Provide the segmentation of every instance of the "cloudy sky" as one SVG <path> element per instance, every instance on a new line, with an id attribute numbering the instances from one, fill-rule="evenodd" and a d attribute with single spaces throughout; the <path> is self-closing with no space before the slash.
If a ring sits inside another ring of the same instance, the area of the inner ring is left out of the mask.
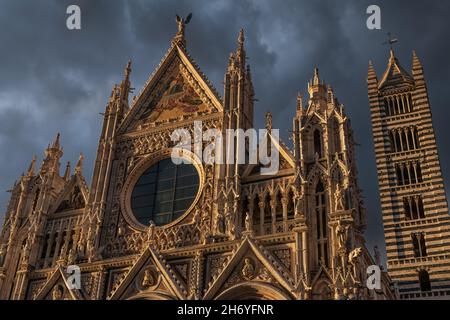
<path id="1" fill-rule="evenodd" d="M 450 81 L 449 43 L 450 35 L 450 2 L 439 0 L 417 1 L 396 0 L 385 1 L 255 0 L 129 1 L 1 0 L 0 8 L 0 221 L 10 198 L 7 191 L 26 168 L 35 153 L 41 161 L 44 149 L 57 133 L 61 132 L 64 151 L 63 161 L 75 162 L 81 150 L 85 155 L 85 175 L 90 180 L 102 118 L 98 113 L 103 111 L 114 83 L 120 82 L 126 62 L 130 57 L 133 61 L 132 83 L 137 93 L 169 47 L 172 36 L 176 33 L 175 14 L 186 15 L 193 11 L 193 18 L 187 29 L 188 50 L 219 91 L 223 92 L 222 81 L 230 51 L 235 50 L 238 31 L 243 26 L 246 31 L 246 47 L 252 69 L 257 101 L 256 108 L 256 125 L 262 127 L 265 111 L 274 110 L 274 125 L 286 139 L 295 110 L 296 92 L 306 93 L 306 86 L 316 64 L 319 68 L 322 79 L 333 86 L 351 119 L 358 144 L 357 153 L 360 176 L 369 218 L 368 246 L 378 245 L 383 248 L 383 239 L 366 83 L 368 60 L 372 58 L 379 76 L 385 70 L 389 49 L 381 44 L 386 41 L 386 33 L 391 32 L 399 38 L 396 53 L 405 69 L 410 70 L 412 50 L 416 49 L 425 67 L 444 177 L 450 178 L 450 149 L 447 120 L 450 114 L 447 98 Z M 81 31 L 69 31 L 66 27 L 66 8 L 71 4 L 80 5 L 82 14 Z M 381 6 L 382 30 L 371 31 L 366 28 L 366 9 L 371 3 Z"/>

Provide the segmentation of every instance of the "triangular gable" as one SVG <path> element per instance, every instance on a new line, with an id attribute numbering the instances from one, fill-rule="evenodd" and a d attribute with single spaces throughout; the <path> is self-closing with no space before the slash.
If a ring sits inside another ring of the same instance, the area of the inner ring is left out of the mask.
<path id="1" fill-rule="evenodd" d="M 55 202 L 56 205 L 51 210 L 50 214 L 53 214 L 72 210 L 76 210 L 84 208 L 88 200 L 88 189 L 85 181 L 83 177 L 79 174 L 72 175 L 72 179 L 68 182 L 60 193 Z"/>
<path id="2" fill-rule="evenodd" d="M 279 158 L 279 170 L 287 170 L 295 168 L 295 163 L 294 156 L 286 145 L 279 139 L 275 139 L 271 134 L 267 133 L 269 136 L 271 142 L 275 148 L 279 153 L 280 157 Z M 259 176 L 260 172 L 263 167 L 261 164 L 248 164 L 245 168 L 241 177 L 246 178 L 252 176 Z"/>
<path id="3" fill-rule="evenodd" d="M 118 300 L 123 298 L 129 288 L 137 279 L 140 275 L 142 277 L 148 267 L 153 267 L 153 278 L 161 276 L 165 288 L 167 288 L 173 296 L 181 300 L 186 299 L 187 297 L 187 290 L 181 285 L 181 281 L 176 274 L 176 272 L 164 260 L 160 258 L 152 248 L 148 247 L 142 254 L 127 274 L 112 290 L 107 299 L 110 300 Z M 158 280 L 154 278 L 154 287 L 158 286 Z"/>
<path id="4" fill-rule="evenodd" d="M 183 119 L 187 116 L 194 114 L 204 114 L 218 112 L 222 112 L 222 103 L 218 94 L 204 74 L 200 71 L 198 67 L 185 50 L 177 45 L 173 45 L 162 61 L 157 69 L 147 82 L 139 95 L 134 101 L 133 105 L 123 122 L 120 128 L 120 132 L 124 132 L 148 126 L 170 122 L 179 119 Z"/>
<path id="5" fill-rule="evenodd" d="M 293 155 L 286 145 L 283 143 L 281 139 L 278 139 L 278 141 L 270 134 L 271 141 L 279 152 L 283 160 L 284 160 L 288 163 L 291 168 L 295 168 L 295 160 Z"/>
<path id="6" fill-rule="evenodd" d="M 244 239 L 231 258 L 227 261 L 225 266 L 218 276 L 213 278 L 213 282 L 207 287 L 206 292 L 203 298 L 205 300 L 212 300 L 219 293 L 221 288 L 236 268 L 250 252 L 257 259 L 273 279 L 277 281 L 281 287 L 282 287 L 288 292 L 293 292 L 295 284 L 294 280 L 286 269 L 278 263 L 272 255 L 266 250 L 260 247 L 251 239 L 246 235 Z"/>
<path id="7" fill-rule="evenodd" d="M 44 285 L 34 298 L 34 300 L 86 300 L 81 290 L 71 288 L 64 272 L 59 265 Z"/>

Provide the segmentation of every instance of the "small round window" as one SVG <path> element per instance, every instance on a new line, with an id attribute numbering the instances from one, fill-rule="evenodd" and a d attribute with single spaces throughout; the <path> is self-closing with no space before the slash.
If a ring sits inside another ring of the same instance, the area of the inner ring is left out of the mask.
<path id="1" fill-rule="evenodd" d="M 199 175 L 197 169 L 191 164 L 182 163 L 176 166 L 170 158 L 161 161 L 152 166 L 143 173 L 135 185 L 131 197 L 131 208 L 136 219 L 142 224 L 148 226 L 152 220 L 158 227 L 169 223 L 175 220 L 181 216 L 187 211 L 194 201 L 198 192 L 199 186 Z"/>

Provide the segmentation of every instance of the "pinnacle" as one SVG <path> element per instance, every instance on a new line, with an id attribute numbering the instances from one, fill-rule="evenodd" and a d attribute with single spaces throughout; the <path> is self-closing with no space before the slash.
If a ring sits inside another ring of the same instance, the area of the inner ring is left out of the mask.
<path id="1" fill-rule="evenodd" d="M 52 148 L 59 149 L 60 149 L 60 133 L 58 132 L 54 142 L 53 143 Z"/>
<path id="2" fill-rule="evenodd" d="M 244 30 L 245 29 L 241 28 L 239 33 L 238 42 L 241 46 L 243 45 L 245 40 Z"/>
<path id="3" fill-rule="evenodd" d="M 75 172 L 73 173 L 77 174 L 81 174 L 82 170 L 83 160 L 84 160 L 84 156 L 81 152 L 79 158 L 79 159 L 77 163 L 75 168 Z"/>
<path id="4" fill-rule="evenodd" d="M 130 75 L 131 71 L 132 60 L 130 58 L 127 63 L 127 65 L 125 69 L 125 75 L 126 79 L 128 79 Z"/>

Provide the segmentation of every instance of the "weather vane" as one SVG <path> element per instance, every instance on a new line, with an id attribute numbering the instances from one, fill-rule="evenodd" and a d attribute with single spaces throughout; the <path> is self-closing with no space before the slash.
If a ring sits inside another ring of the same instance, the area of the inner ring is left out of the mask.
<path id="1" fill-rule="evenodd" d="M 393 45 L 399 42 L 397 38 L 393 37 L 391 33 L 389 33 L 391 32 L 387 33 L 388 39 L 388 41 L 383 43 L 383 45 L 389 45 L 392 51 L 393 48 Z"/>

